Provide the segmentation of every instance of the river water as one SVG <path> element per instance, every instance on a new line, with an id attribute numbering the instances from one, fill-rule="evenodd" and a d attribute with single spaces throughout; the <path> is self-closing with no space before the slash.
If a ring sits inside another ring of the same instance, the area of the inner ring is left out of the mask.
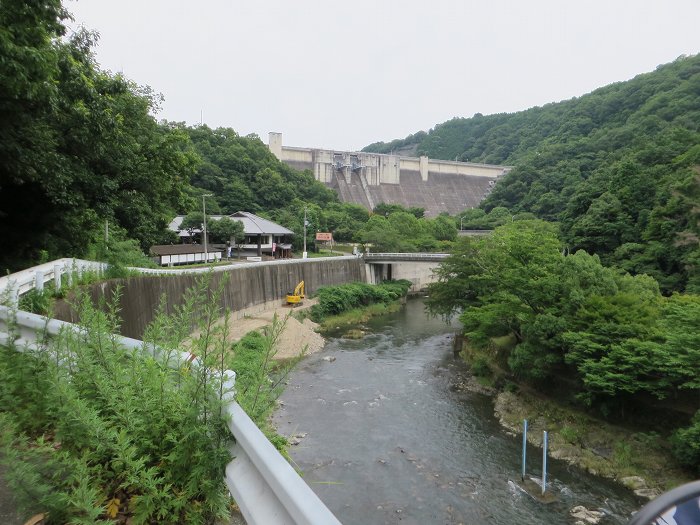
<path id="1" fill-rule="evenodd" d="M 630 491 L 561 462 L 549 460 L 548 485 L 558 501 L 543 505 L 519 489 L 522 436 L 508 436 L 493 415 L 492 400 L 483 395 L 451 388 L 465 372 L 464 364 L 452 357 L 451 338 L 456 328 L 426 316 L 422 300 L 410 300 L 400 312 L 370 321 L 368 334 L 361 340 L 329 339 L 324 351 L 304 359 L 292 373 L 274 420 L 280 434 L 299 437 L 300 444 L 290 447 L 290 457 L 307 482 L 344 525 L 359 524 L 574 524 L 568 510 L 577 505 L 606 512 L 601 524 L 624 524 L 641 503 Z M 537 480 L 541 475 L 541 449 L 528 447 L 528 474 Z"/>

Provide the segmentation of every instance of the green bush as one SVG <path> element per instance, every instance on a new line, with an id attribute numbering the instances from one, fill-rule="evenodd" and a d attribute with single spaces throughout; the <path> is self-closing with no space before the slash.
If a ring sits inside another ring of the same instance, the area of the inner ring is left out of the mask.
<path id="1" fill-rule="evenodd" d="M 40 291 L 32 289 L 20 297 L 19 302 L 19 309 L 21 310 L 43 315 L 48 315 L 52 308 L 53 298 L 53 294 L 52 290 L 45 288 L 44 290 Z"/>
<path id="2" fill-rule="evenodd" d="M 221 315 L 205 279 L 186 296 L 185 303 L 170 316 L 160 315 L 147 331 L 143 350 L 126 350 L 112 334 L 118 330 L 116 298 L 112 305 L 92 306 L 86 297 L 78 305 L 82 328 L 80 332 L 67 330 L 49 341 L 47 347 L 36 350 L 0 347 L 0 460 L 8 482 L 27 510 L 46 512 L 50 523 L 115 523 L 130 517 L 132 523 L 211 523 L 228 515 L 229 495 L 223 480 L 225 466 L 230 460 L 228 448 L 231 438 L 222 409 L 222 399 L 226 392 L 222 380 L 226 349 L 225 339 L 216 337 L 215 322 Z M 193 319 L 198 319 L 200 336 L 190 341 L 190 348 L 207 367 L 182 363 L 175 370 L 167 365 L 179 355 L 172 352 L 154 353 L 153 348 L 176 348 L 189 335 Z"/>
<path id="3" fill-rule="evenodd" d="M 481 356 L 476 358 L 475 358 L 471 365 L 471 369 L 474 375 L 478 377 L 489 377 L 493 374 L 487 359 Z"/>
<path id="4" fill-rule="evenodd" d="M 576 428 L 564 425 L 560 430 L 559 433 L 563 439 L 569 443 L 574 444 L 580 444 L 582 438 L 580 430 Z"/>
<path id="5" fill-rule="evenodd" d="M 681 464 L 691 469 L 700 474 L 700 411 L 698 411 L 692 419 L 690 426 L 676 430 L 671 439 L 674 454 Z"/>
<path id="6" fill-rule="evenodd" d="M 363 307 L 375 303 L 389 303 L 406 295 L 411 285 L 411 281 L 403 280 L 396 281 L 385 281 L 377 285 L 371 285 L 363 283 L 353 283 L 335 286 L 329 286 L 320 288 L 317 293 L 319 302 L 311 308 L 311 318 L 317 322 L 321 322 L 325 317 L 337 315 L 354 308 Z"/>

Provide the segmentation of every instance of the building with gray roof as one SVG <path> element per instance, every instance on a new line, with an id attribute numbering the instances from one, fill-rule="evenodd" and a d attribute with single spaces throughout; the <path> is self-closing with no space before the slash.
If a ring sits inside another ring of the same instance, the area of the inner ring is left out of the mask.
<path id="1" fill-rule="evenodd" d="M 241 222 L 244 229 L 244 239 L 237 244 L 231 241 L 230 246 L 242 255 L 254 255 L 261 256 L 266 255 L 278 258 L 288 258 L 292 256 L 292 249 L 291 238 L 294 232 L 278 224 L 249 212 L 239 211 L 229 215 L 208 215 L 207 220 L 220 220 L 223 216 Z M 168 228 L 177 233 L 183 243 L 189 243 L 194 240 L 191 236 L 201 236 L 201 230 L 195 229 L 190 231 L 180 228 L 185 216 L 179 214 L 170 223 Z"/>

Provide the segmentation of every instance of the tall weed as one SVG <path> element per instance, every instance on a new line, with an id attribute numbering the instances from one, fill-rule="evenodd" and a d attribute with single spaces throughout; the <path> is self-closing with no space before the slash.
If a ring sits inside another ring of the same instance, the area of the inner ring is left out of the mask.
<path id="1" fill-rule="evenodd" d="M 231 438 L 221 404 L 228 395 L 224 370 L 227 346 L 215 321 L 223 315 L 216 299 L 220 289 L 212 289 L 209 275 L 187 294 L 183 305 L 167 316 L 164 307 L 146 332 L 142 349 L 126 349 L 115 335 L 119 327 L 117 296 L 95 308 L 84 295 L 77 305 L 81 321 L 80 330 L 66 330 L 37 349 L 0 348 L 0 411 L 2 458 L 11 485 L 27 508 L 48 512 L 49 523 L 118 523 L 130 518 L 132 523 L 211 523 L 228 515 L 229 496 L 223 481 L 225 464 L 230 461 L 228 446 Z M 201 335 L 191 342 L 191 349 L 198 357 L 192 361 L 183 361 L 180 353 L 169 349 L 178 348 L 191 331 L 195 321 Z"/>
<path id="2" fill-rule="evenodd" d="M 282 392 L 286 378 L 293 367 L 305 354 L 307 348 L 303 348 L 298 357 L 282 362 L 274 360 L 278 347 L 280 337 L 285 328 L 289 316 L 281 319 L 275 313 L 271 324 L 263 328 L 262 333 L 254 331 L 250 332 L 234 345 L 232 353 L 226 361 L 228 367 L 237 372 L 236 389 L 236 398 L 241 406 L 263 431 L 278 449 L 282 450 L 286 442 L 273 429 L 269 423 L 269 417 L 276 406 L 276 401 Z"/>

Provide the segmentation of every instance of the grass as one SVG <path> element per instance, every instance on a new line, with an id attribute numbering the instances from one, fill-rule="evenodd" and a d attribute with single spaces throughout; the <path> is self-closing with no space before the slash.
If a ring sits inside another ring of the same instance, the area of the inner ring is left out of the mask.
<path id="1" fill-rule="evenodd" d="M 402 304 L 399 300 L 389 304 L 381 303 L 376 303 L 363 308 L 356 308 L 335 316 L 331 316 L 324 319 L 319 326 L 319 332 L 327 334 L 333 332 L 345 329 L 364 323 L 373 317 L 395 312 L 401 310 Z"/>
<path id="2" fill-rule="evenodd" d="M 348 255 L 345 253 L 339 252 L 338 250 L 334 250 L 331 254 L 330 250 L 325 250 L 321 249 L 318 253 L 314 252 L 308 252 L 308 257 L 311 258 L 334 257 Z"/>
<path id="3" fill-rule="evenodd" d="M 0 347 L 0 460 L 9 486 L 27 510 L 39 509 L 48 514 L 47 523 L 89 524 L 122 522 L 145 523 L 209 523 L 228 517 L 230 499 L 222 476 L 230 457 L 229 445 L 231 437 L 222 404 L 227 393 L 224 372 L 225 339 L 219 337 L 214 322 L 222 315 L 215 296 L 205 275 L 170 316 L 160 312 L 143 337 L 149 350 L 159 348 L 160 352 L 127 349 L 113 334 L 119 331 L 118 295 L 96 307 L 84 293 L 77 305 L 82 330 L 65 330 L 37 349 Z M 204 334 L 191 344 L 203 367 L 181 361 L 175 370 L 169 366 L 179 359 L 175 350 L 186 337 L 193 320 Z"/>

